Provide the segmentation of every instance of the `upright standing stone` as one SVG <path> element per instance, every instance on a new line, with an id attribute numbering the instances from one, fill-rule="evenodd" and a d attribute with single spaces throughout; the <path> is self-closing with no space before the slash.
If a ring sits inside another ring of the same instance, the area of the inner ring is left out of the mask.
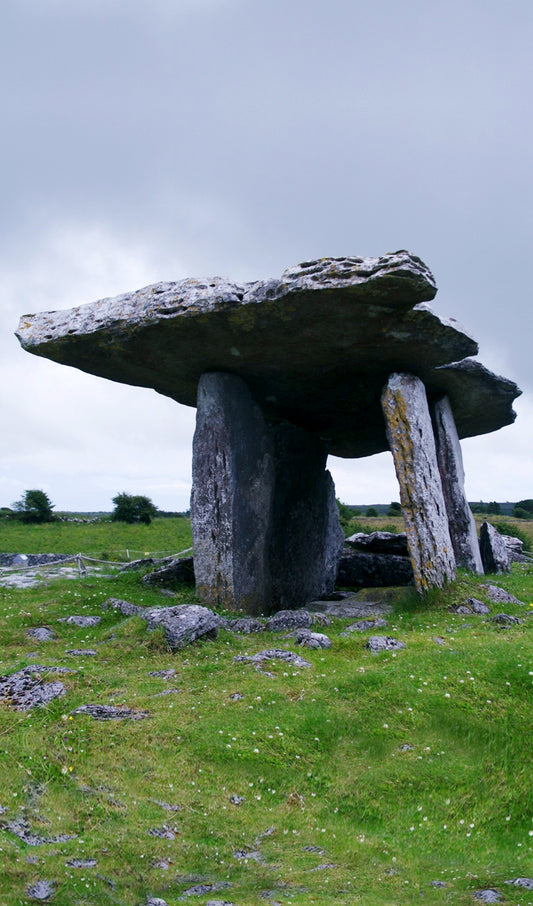
<path id="1" fill-rule="evenodd" d="M 449 529 L 457 565 L 477 574 L 484 574 L 483 565 L 480 552 L 475 521 L 467 500 L 464 488 L 464 470 L 460 443 L 450 402 L 447 396 L 434 403 L 433 412 L 437 457 L 448 518 Z"/>
<path id="2" fill-rule="evenodd" d="M 339 562 L 344 544 L 344 534 L 340 525 L 333 481 L 329 472 L 325 470 L 327 451 L 325 443 L 318 437 L 288 422 L 282 422 L 272 427 L 275 455 L 275 495 L 270 559 L 274 605 L 276 609 L 296 607 L 333 591 L 335 584 Z"/>
<path id="3" fill-rule="evenodd" d="M 382 406 L 385 418 L 387 435 L 399 483 L 402 508 L 405 521 L 408 544 L 417 590 L 422 593 L 434 586 L 440 587 L 455 578 L 455 559 L 449 531 L 446 509 L 437 461 L 433 431 L 424 385 L 421 380 L 413 375 L 394 373 L 390 377 L 382 395 Z"/>
<path id="4" fill-rule="evenodd" d="M 193 442 L 193 486 L 191 498 L 191 520 L 197 593 L 202 600 L 211 606 L 218 605 L 251 613 L 263 612 L 271 597 L 269 553 L 274 483 L 274 466 L 272 440 L 261 411 L 254 401 L 243 379 L 228 373 L 207 373 L 201 377 L 198 388 L 196 429 Z"/>
<path id="5" fill-rule="evenodd" d="M 508 550 L 503 537 L 500 534 L 490 523 L 485 522 L 481 525 L 480 536 L 480 545 L 481 555 L 485 572 L 490 573 L 503 573 L 511 571 L 511 562 Z"/>
<path id="6" fill-rule="evenodd" d="M 266 613 L 289 607 L 296 607 L 333 590 L 344 540 L 337 509 L 333 481 L 325 468 L 327 452 L 324 442 L 314 435 L 288 422 L 268 423 L 240 376 L 224 373 L 206 373 L 199 381 L 196 430 L 193 443 L 193 485 L 191 509 L 196 585 L 199 597 L 210 606 L 221 606 L 250 613 Z"/>

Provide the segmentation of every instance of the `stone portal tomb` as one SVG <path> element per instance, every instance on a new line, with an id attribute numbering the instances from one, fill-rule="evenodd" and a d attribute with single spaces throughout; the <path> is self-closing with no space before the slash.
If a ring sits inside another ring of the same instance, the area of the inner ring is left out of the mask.
<path id="1" fill-rule="evenodd" d="M 459 439 L 495 430 L 514 421 L 512 402 L 520 392 L 513 382 L 495 375 L 473 358 L 478 346 L 453 319 L 441 319 L 427 304 L 437 294 L 433 276 L 422 261 L 404 250 L 377 258 L 326 258 L 305 262 L 284 272 L 280 279 L 237 284 L 221 278 L 159 283 L 125 295 L 69 310 L 22 316 L 17 334 L 25 350 L 112 380 L 151 388 L 184 404 L 197 407 L 197 425 L 193 449 L 193 486 L 191 506 L 197 591 L 204 601 L 254 613 L 298 605 L 332 590 L 342 542 L 334 500 L 333 482 L 325 469 L 327 454 L 356 458 L 392 449 L 417 588 L 421 591 L 452 579 L 456 563 L 481 572 L 479 550 L 464 491 Z"/>

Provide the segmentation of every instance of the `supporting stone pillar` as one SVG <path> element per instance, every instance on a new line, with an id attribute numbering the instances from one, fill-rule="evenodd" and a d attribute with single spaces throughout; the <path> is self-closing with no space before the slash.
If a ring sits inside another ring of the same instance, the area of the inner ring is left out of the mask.
<path id="1" fill-rule="evenodd" d="M 276 478 L 270 558 L 274 608 L 293 608 L 322 595 L 329 594 L 334 590 L 338 566 L 344 543 L 344 533 L 340 525 L 333 481 L 329 472 L 325 470 L 328 448 L 320 438 L 288 422 L 283 422 L 272 427 L 274 445 Z"/>
<path id="2" fill-rule="evenodd" d="M 477 574 L 484 574 L 475 521 L 467 500 L 464 488 L 464 470 L 460 443 L 449 398 L 445 397 L 433 404 L 433 412 L 437 457 L 448 518 L 449 529 L 457 565 Z"/>
<path id="3" fill-rule="evenodd" d="M 382 405 L 385 418 L 387 435 L 399 483 L 402 508 L 405 521 L 408 544 L 417 590 L 422 593 L 435 586 L 440 587 L 455 578 L 455 558 L 449 531 L 446 509 L 438 466 L 432 424 L 424 385 L 420 379 L 412 375 L 395 373 L 391 375 L 382 395 Z"/>
<path id="4" fill-rule="evenodd" d="M 238 376 L 225 373 L 207 373 L 199 380 L 196 430 L 193 443 L 193 489 L 191 499 L 191 519 L 197 592 L 204 602 L 250 613 L 268 613 L 283 607 L 296 607 L 333 590 L 344 540 L 336 506 L 333 481 L 325 468 L 327 449 L 319 438 L 287 422 L 268 424 L 260 408 L 254 401 L 244 381 Z"/>
<path id="5" fill-rule="evenodd" d="M 201 377 L 198 387 L 196 430 L 193 442 L 193 486 L 191 498 L 191 520 L 197 593 L 206 604 L 240 610 L 250 614 L 263 612 L 271 600 L 271 583 L 268 551 L 270 542 L 274 483 L 274 467 L 272 441 L 260 408 L 255 404 L 245 383 L 240 377 L 226 373 L 206 373 Z"/>

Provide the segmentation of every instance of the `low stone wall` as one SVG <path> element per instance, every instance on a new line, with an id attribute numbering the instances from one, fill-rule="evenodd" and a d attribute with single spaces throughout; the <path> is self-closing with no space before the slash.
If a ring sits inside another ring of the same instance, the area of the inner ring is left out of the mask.
<path id="1" fill-rule="evenodd" d="M 44 554 L 32 554 L 10 553 L 0 554 L 0 567 L 5 567 L 22 566 L 33 567 L 43 565 L 53 562 L 61 561 L 70 559 L 75 555 L 50 553 Z M 27 562 L 18 562 L 17 558 L 25 557 Z"/>

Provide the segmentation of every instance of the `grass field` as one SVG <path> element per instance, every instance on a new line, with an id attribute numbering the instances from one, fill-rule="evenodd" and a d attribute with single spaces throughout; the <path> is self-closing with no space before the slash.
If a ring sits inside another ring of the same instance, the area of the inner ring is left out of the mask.
<path id="1" fill-rule="evenodd" d="M 81 553 L 99 558 L 114 560 L 127 560 L 126 550 L 132 559 L 142 557 L 149 553 L 156 553 L 164 556 L 189 548 L 191 543 L 190 519 L 177 517 L 173 518 L 156 518 L 150 525 L 136 524 L 129 525 L 124 523 L 105 521 L 86 524 L 81 523 L 59 522 L 31 525 L 25 525 L 19 522 L 3 520 L 0 524 L 0 552 L 12 553 L 19 552 L 28 554 L 39 553 L 57 553 L 72 554 Z"/>
<path id="2" fill-rule="evenodd" d="M 29 903 L 28 886 L 44 879 L 54 883 L 53 906 L 114 904 L 141 906 L 150 894 L 176 906 L 187 892 L 204 883 L 203 894 L 186 896 L 186 903 L 291 904 L 472 904 L 475 890 L 495 886 L 508 904 L 533 904 L 533 891 L 504 883 L 518 877 L 533 877 L 533 568 L 515 563 L 511 576 L 489 578 L 519 597 L 525 605 L 491 605 L 493 614 L 503 610 L 524 621 L 503 630 L 484 616 L 455 614 L 450 609 L 471 595 L 487 601 L 480 579 L 463 576 L 445 591 L 420 600 L 414 594 L 395 611 L 385 632 L 407 643 L 405 650 L 373 655 L 364 646 L 371 632 L 341 635 L 350 620 L 336 620 L 324 630 L 333 641 L 330 650 L 299 650 L 312 667 L 295 669 L 275 660 L 263 673 L 233 657 L 271 647 L 291 648 L 294 642 L 273 634 L 237 636 L 221 630 L 218 637 L 171 654 L 161 633 L 146 634 L 144 621 L 100 608 L 109 595 L 147 605 L 195 601 L 193 593 L 185 589 L 173 600 L 142 587 L 139 575 L 123 573 L 111 579 L 58 580 L 46 588 L 0 591 L 0 674 L 9 674 L 28 664 L 67 666 L 75 671 L 63 677 L 67 695 L 42 708 L 22 713 L 0 704 L 1 906 Z M 101 722 L 71 711 L 83 703 L 113 704 L 150 711 L 146 720 Z M 4 825 L 22 817 L 31 833 L 49 839 L 62 834 L 71 839 L 31 847 Z M 101 615 L 99 626 L 86 630 L 57 620 L 70 614 Z M 57 634 L 53 641 L 39 643 L 25 635 L 29 627 L 48 626 Z M 93 542 L 93 525 L 79 527 L 75 548 L 102 548 Z M 66 652 L 76 648 L 95 650 L 97 656 L 75 657 Z M 175 670 L 169 679 L 150 675 L 159 670 Z"/>

